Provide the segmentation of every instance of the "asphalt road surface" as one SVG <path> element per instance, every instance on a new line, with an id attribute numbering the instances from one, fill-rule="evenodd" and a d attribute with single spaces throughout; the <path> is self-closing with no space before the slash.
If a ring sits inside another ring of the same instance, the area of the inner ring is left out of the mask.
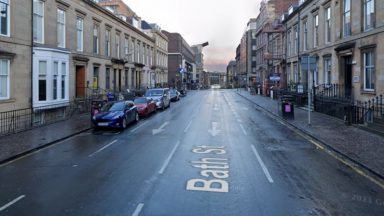
<path id="1" fill-rule="evenodd" d="M 251 103 L 240 97 L 232 90 L 205 90 L 203 91 L 191 91 L 178 102 L 171 104 L 171 108 L 157 113 L 121 132 L 107 131 L 91 131 L 73 137 L 24 157 L 0 166 L 0 215 L 125 215 L 210 215 L 283 215 L 384 215 L 384 190 L 317 147 L 313 144 L 274 119 L 265 115 Z"/>

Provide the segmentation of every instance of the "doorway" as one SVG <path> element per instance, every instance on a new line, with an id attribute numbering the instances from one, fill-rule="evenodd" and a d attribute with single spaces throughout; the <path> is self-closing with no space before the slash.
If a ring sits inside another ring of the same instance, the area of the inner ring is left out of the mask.
<path id="1" fill-rule="evenodd" d="M 85 88 L 86 90 L 85 81 L 85 66 L 76 66 L 76 98 L 84 98 L 85 96 Z"/>
<path id="2" fill-rule="evenodd" d="M 344 91 L 345 97 L 350 98 L 352 95 L 352 57 L 351 55 L 341 58 L 343 59 L 342 64 L 344 65 L 342 65 L 344 73 Z"/>

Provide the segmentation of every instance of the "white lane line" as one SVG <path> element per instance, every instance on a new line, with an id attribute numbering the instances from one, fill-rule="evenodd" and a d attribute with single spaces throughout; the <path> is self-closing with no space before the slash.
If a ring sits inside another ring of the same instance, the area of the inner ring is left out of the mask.
<path id="1" fill-rule="evenodd" d="M 188 124 L 186 128 L 184 129 L 184 133 L 186 133 L 191 125 L 192 123 L 192 119 Z"/>
<path id="2" fill-rule="evenodd" d="M 24 196 L 26 195 L 22 195 L 18 197 L 5 205 L 1 207 L 0 208 L 0 212 L 6 209 L 20 200 L 26 197 Z"/>
<path id="3" fill-rule="evenodd" d="M 254 153 L 257 158 L 257 159 L 263 170 L 263 171 L 267 178 L 270 183 L 273 183 L 274 182 L 267 168 L 261 159 L 261 158 L 258 153 L 255 147 L 253 146 L 255 145 L 251 145 L 251 147 Z"/>
<path id="4" fill-rule="evenodd" d="M 88 157 L 91 157 L 96 154 L 109 147 L 115 143 L 116 142 L 118 141 L 116 140 L 115 140 L 110 143 L 101 148 L 95 152 L 89 155 Z"/>
<path id="5" fill-rule="evenodd" d="M 247 133 L 245 129 L 241 123 L 240 126 L 245 136 L 246 134 L 247 136 Z"/>
<path id="6" fill-rule="evenodd" d="M 139 216 L 140 212 L 141 212 L 143 207 L 144 207 L 144 204 L 143 203 L 139 203 L 134 212 L 132 215 L 133 216 Z"/>
<path id="7" fill-rule="evenodd" d="M 242 123 L 242 120 L 241 119 L 237 119 L 238 122 L 241 123 Z"/>
<path id="8" fill-rule="evenodd" d="M 172 150 L 172 151 L 166 160 L 161 168 L 158 173 L 161 174 L 163 174 L 170 161 L 174 154 L 177 148 L 180 144 L 180 141 L 177 141 L 177 142 L 173 149 Z"/>
<path id="9" fill-rule="evenodd" d="M 140 128 L 148 123 L 148 121 L 147 121 L 143 123 L 130 131 L 131 132 L 133 133 L 134 132 Z"/>

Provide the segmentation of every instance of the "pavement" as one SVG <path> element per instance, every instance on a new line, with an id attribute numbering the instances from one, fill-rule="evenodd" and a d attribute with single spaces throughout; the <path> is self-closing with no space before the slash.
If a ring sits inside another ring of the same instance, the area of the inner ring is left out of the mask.
<path id="1" fill-rule="evenodd" d="M 294 119 L 283 119 L 278 111 L 279 101 L 260 95 L 252 95 L 247 91 L 235 89 L 236 93 L 253 103 L 259 108 L 297 129 L 321 143 L 329 150 L 358 167 L 367 172 L 371 176 L 384 180 L 384 141 L 383 137 L 366 131 L 353 126 L 347 126 L 342 120 L 323 114 L 315 112 L 311 112 L 311 126 L 308 125 L 308 111 L 301 108 L 295 107 L 294 114 Z M 67 120 L 40 127 L 10 135 L 0 137 L 0 164 L 29 153 L 85 131 L 91 128 L 90 118 L 88 114 L 77 116 Z"/>
<path id="2" fill-rule="evenodd" d="M 84 114 L 82 115 L 74 116 L 67 120 L 61 121 L 29 130 L 13 134 L 0 137 L 0 164 L 29 153 L 52 144 L 70 137 L 83 132 L 91 128 L 91 123 L 89 114 Z"/>
<path id="3" fill-rule="evenodd" d="M 357 167 L 370 177 L 372 177 L 382 182 L 384 179 L 384 141 L 383 137 L 366 131 L 354 126 L 349 126 L 344 123 L 344 121 L 334 117 L 316 112 L 311 112 L 310 125 L 308 123 L 308 109 L 301 107 L 294 107 L 294 119 L 290 119 L 282 118 L 278 107 L 282 105 L 278 101 L 262 95 L 251 95 L 248 91 L 242 90 L 236 90 L 236 93 L 253 103 L 260 109 L 269 113 L 270 114 L 302 132 L 321 143 L 324 148 L 330 151 L 343 161 L 347 161 L 348 165 L 352 165 L 352 167 Z"/>

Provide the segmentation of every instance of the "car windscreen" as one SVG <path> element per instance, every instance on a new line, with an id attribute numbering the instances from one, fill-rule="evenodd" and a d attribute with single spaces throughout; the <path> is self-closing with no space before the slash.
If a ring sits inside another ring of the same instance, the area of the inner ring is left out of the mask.
<path id="1" fill-rule="evenodd" d="M 174 95 L 178 94 L 176 92 L 176 90 L 170 90 L 170 94 Z"/>
<path id="2" fill-rule="evenodd" d="M 147 102 L 146 98 L 136 98 L 134 101 L 135 104 L 143 104 L 147 103 Z"/>
<path id="3" fill-rule="evenodd" d="M 104 105 L 101 109 L 101 111 L 105 112 L 110 111 L 120 111 L 124 110 L 125 104 L 124 102 L 116 102 L 114 103 L 108 103 Z"/>
<path id="4" fill-rule="evenodd" d="M 155 96 L 162 96 L 163 94 L 163 90 L 147 90 L 147 92 L 145 94 L 146 97 Z"/>

